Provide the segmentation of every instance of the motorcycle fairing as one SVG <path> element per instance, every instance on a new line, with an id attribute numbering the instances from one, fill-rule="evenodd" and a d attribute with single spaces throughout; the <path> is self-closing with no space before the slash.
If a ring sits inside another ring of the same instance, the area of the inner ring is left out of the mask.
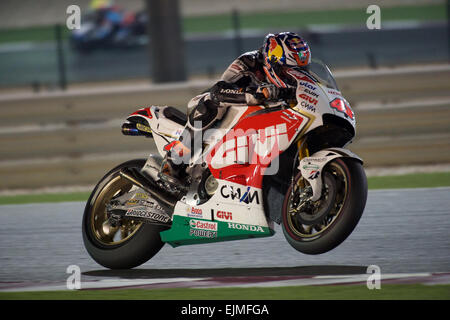
<path id="1" fill-rule="evenodd" d="M 273 223 L 268 221 L 264 213 L 263 206 L 263 197 L 261 189 L 245 186 L 224 180 L 219 180 L 216 193 L 206 202 L 200 205 L 191 205 L 182 200 L 177 202 L 174 210 L 172 228 L 161 233 L 161 240 L 175 246 L 190 244 L 234 240 L 258 237 L 266 237 L 274 235 Z M 193 230 L 192 223 L 197 222 L 214 222 L 216 226 L 214 230 L 210 228 L 204 229 L 213 233 Z"/>
<path id="2" fill-rule="evenodd" d="M 184 129 L 184 125 L 179 121 L 166 116 L 167 112 L 166 111 L 175 108 L 168 106 L 150 106 L 152 107 L 142 108 L 131 114 L 126 118 L 130 122 L 138 121 L 149 128 L 153 135 L 158 152 L 163 157 L 167 151 L 166 146 L 180 137 Z"/>
<path id="3" fill-rule="evenodd" d="M 312 119 L 287 109 L 252 115 L 243 118 L 207 153 L 206 160 L 212 175 L 216 178 L 218 185 L 217 190 L 208 201 L 200 205 L 193 205 L 182 199 L 176 204 L 173 216 L 173 221 L 171 229 L 161 233 L 161 239 L 173 246 L 198 243 L 225 241 L 256 237 L 265 237 L 274 235 L 273 222 L 269 222 L 264 212 L 262 188 L 262 176 L 267 173 L 276 174 L 278 168 L 272 167 L 274 159 L 291 145 L 300 132 L 308 127 Z M 204 224 L 210 228 L 198 230 L 192 226 Z M 213 222 L 212 226 L 206 223 Z M 268 171 L 275 169 L 272 173 Z"/>
<path id="4" fill-rule="evenodd" d="M 232 180 L 226 183 L 219 181 L 218 191 L 211 199 L 202 205 L 192 205 L 191 201 L 184 199 L 177 202 L 172 218 L 172 225 L 171 229 L 161 233 L 162 240 L 174 246 L 188 244 L 242 239 L 252 237 L 262 237 L 274 235 L 273 227 L 270 227 L 265 217 L 262 205 L 262 194 L 260 188 L 252 188 L 236 184 Z M 179 138 L 184 129 L 182 125 L 165 116 L 165 109 L 171 107 L 163 106 L 152 106 L 148 108 L 143 108 L 130 115 L 127 120 L 131 122 L 137 122 L 150 129 L 155 141 L 159 153 L 164 156 L 167 151 L 166 146 Z M 247 118 L 251 114 L 264 108 L 260 106 L 231 106 L 223 120 L 217 136 L 206 141 L 209 146 L 204 153 L 208 154 L 218 141 L 222 139 L 227 132 L 243 119 Z M 228 208 L 225 210 L 218 210 L 218 208 Z M 195 228 L 191 226 L 199 226 L 203 228 Z M 213 226 L 217 226 L 217 230 L 213 230 Z"/>
<path id="5" fill-rule="evenodd" d="M 289 109 L 288 109 L 248 116 L 236 124 L 233 129 L 226 134 L 220 142 L 216 144 L 206 157 L 206 161 L 213 176 L 218 180 L 223 180 L 255 188 L 262 189 L 262 179 L 264 174 L 276 174 L 278 169 L 272 161 L 277 158 L 280 154 L 290 146 L 295 139 L 309 123 L 312 119 L 302 114 L 296 113 Z"/>
<path id="6" fill-rule="evenodd" d="M 293 68 L 286 71 L 297 80 L 297 89 L 296 96 L 298 103 L 293 109 L 300 112 L 305 112 L 318 115 L 331 114 L 346 119 L 354 128 L 356 125 L 356 121 L 353 110 L 351 108 L 348 102 L 337 88 L 330 88 L 319 82 L 306 72 Z M 315 121 L 311 129 L 323 125 L 322 117 L 320 116 Z M 342 100 L 342 107 L 339 103 L 338 108 L 330 103 L 336 99 Z M 349 113 L 353 116 L 348 116 Z"/>
<path id="7" fill-rule="evenodd" d="M 251 238 L 268 237 L 273 235 L 274 231 L 270 228 L 256 225 L 239 224 L 234 222 L 230 222 L 203 220 L 188 218 L 181 216 L 174 216 L 174 217 L 171 229 L 160 233 L 162 241 L 168 243 L 173 247 L 184 245 L 197 244 L 226 241 L 239 240 Z"/>

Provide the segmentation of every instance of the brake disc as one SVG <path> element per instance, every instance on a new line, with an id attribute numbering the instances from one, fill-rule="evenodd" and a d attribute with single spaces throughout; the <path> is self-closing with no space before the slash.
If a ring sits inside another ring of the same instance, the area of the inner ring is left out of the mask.
<path id="1" fill-rule="evenodd" d="M 331 173 L 325 172 L 323 175 L 323 187 L 322 194 L 321 198 L 317 201 L 305 204 L 302 206 L 302 210 L 298 212 L 295 216 L 301 224 L 311 226 L 319 224 L 330 214 L 334 207 L 334 204 L 337 192 L 336 191 L 336 183 L 334 178 Z"/>

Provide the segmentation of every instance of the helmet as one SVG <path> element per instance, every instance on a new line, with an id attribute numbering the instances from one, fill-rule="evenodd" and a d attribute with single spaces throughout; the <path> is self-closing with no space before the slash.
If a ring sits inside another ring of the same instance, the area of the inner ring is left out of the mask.
<path id="1" fill-rule="evenodd" d="M 303 67 L 308 65 L 311 60 L 311 52 L 306 41 L 296 34 L 291 32 L 285 32 L 277 34 L 268 34 L 265 39 L 262 50 L 264 61 L 264 70 L 268 79 L 278 87 L 286 87 L 286 83 L 283 80 L 284 76 L 283 67 L 293 67 L 298 66 Z"/>

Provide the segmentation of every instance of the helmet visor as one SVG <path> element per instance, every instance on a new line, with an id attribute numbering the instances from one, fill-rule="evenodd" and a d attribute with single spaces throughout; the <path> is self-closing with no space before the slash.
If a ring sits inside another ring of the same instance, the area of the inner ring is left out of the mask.
<path id="1" fill-rule="evenodd" d="M 299 38 L 294 38 L 289 41 L 289 45 L 291 50 L 292 51 L 296 61 L 299 66 L 304 66 L 308 64 L 309 60 L 310 52 L 308 44 L 306 42 Z"/>

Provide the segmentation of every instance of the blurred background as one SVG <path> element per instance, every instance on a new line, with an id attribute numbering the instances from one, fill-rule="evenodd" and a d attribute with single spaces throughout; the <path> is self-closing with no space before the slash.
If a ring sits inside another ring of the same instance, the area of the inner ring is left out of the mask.
<path id="1" fill-rule="evenodd" d="M 173 105 L 184 111 L 188 100 L 218 80 L 225 68 L 240 54 L 260 47 L 266 34 L 284 31 L 298 32 L 309 42 L 313 56 L 329 65 L 343 94 L 355 110 L 357 119 L 357 136 L 350 148 L 364 159 L 367 170 L 410 167 L 417 171 L 436 166 L 450 167 L 450 39 L 449 0 L 391 0 L 387 1 L 359 0 L 239 0 L 220 1 L 214 0 L 57 0 L 1 0 L 0 9 L 0 191 L 10 190 L 92 185 L 111 167 L 130 158 L 146 157 L 153 150 L 153 142 L 141 137 L 121 136 L 120 125 L 127 115 L 139 108 L 152 105 Z M 369 15 L 366 10 L 371 3 L 381 7 L 381 29 L 369 30 L 366 25 Z M 77 5 L 81 10 L 81 30 L 69 30 L 66 25 L 69 5 Z"/>

